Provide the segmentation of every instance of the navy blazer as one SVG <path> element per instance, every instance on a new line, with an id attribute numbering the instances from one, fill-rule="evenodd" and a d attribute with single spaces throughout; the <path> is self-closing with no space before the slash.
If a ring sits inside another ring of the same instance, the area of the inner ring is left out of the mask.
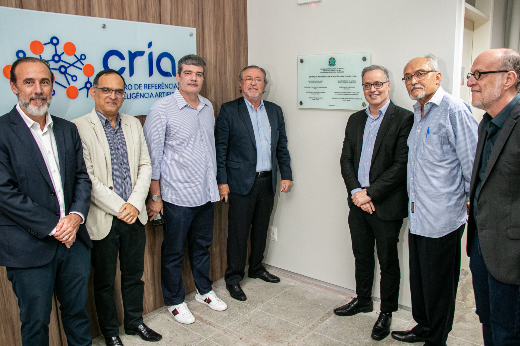
<path id="1" fill-rule="evenodd" d="M 372 157 L 369 178 L 370 185 L 367 190 L 373 202 L 377 216 L 383 221 L 404 219 L 408 214 L 408 198 L 406 181 L 408 152 L 407 139 L 413 125 L 413 113 L 396 105 L 391 101 L 382 121 L 377 134 Z M 352 207 L 351 191 L 361 187 L 358 180 L 358 172 L 363 143 L 364 131 L 368 115 L 364 109 L 351 115 L 346 126 L 344 142 L 340 162 L 342 175 L 348 191 L 348 205 Z"/>
<path id="2" fill-rule="evenodd" d="M 473 203 L 476 191 L 483 150 L 487 135 L 486 128 L 482 120 L 479 125 L 478 141 L 472 174 L 470 189 L 470 206 L 467 230 L 467 254 L 470 255 L 475 232 L 478 230 L 478 237 L 483 258 L 487 268 L 494 278 L 506 284 L 520 285 L 520 127 L 518 123 L 520 116 L 520 100 L 513 108 L 498 136 L 490 154 L 483 179 L 477 205 Z M 478 208 L 477 221 L 473 218 L 474 208 Z"/>
<path id="3" fill-rule="evenodd" d="M 256 143 L 248 109 L 243 97 L 222 105 L 216 123 L 215 135 L 217 170 L 217 184 L 228 184 L 231 192 L 243 195 L 249 194 L 255 179 L 257 160 Z M 279 167 L 282 180 L 292 180 L 292 173 L 290 165 L 290 156 L 287 147 L 287 138 L 285 130 L 285 124 L 282 110 L 277 104 L 263 100 L 271 128 L 271 147 L 272 181 L 273 194 L 276 194 L 277 176 L 277 168 Z"/>
<path id="4" fill-rule="evenodd" d="M 60 209 L 52 181 L 36 141 L 15 107 L 8 113 L 0 117 L 0 266 L 23 268 L 36 267 L 49 263 L 54 256 L 59 241 L 49 235 L 60 219 Z M 76 126 L 70 122 L 52 115 L 54 134 L 57 148 L 64 195 L 66 216 L 71 211 L 81 212 L 87 218 L 90 205 L 91 184 L 84 162 L 81 141 Z M 90 249 L 92 245 L 84 224 L 81 224 L 77 233 L 77 241 L 83 241 Z"/>

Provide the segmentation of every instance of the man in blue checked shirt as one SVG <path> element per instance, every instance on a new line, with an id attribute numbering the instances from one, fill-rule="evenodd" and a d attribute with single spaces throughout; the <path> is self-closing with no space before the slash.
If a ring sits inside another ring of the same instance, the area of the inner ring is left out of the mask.
<path id="1" fill-rule="evenodd" d="M 391 336 L 397 340 L 407 342 L 424 342 L 429 346 L 445 346 L 453 323 L 456 295 L 460 271 L 461 249 L 461 239 L 466 222 L 467 206 L 473 161 L 476 149 L 478 124 L 466 103 L 445 92 L 440 84 L 442 78 L 436 58 L 432 55 L 412 59 L 405 67 L 403 80 L 411 98 L 418 101 L 414 106 L 414 124 L 407 142 L 409 148 L 407 182 L 409 201 L 409 258 L 412 313 L 417 325 L 409 331 L 394 331 Z"/>
<path id="2" fill-rule="evenodd" d="M 209 277 L 210 261 L 210 254 L 209 250 L 213 237 L 214 202 L 220 201 L 217 187 L 214 130 L 215 121 L 213 108 L 210 101 L 199 95 L 204 80 L 205 64 L 203 59 L 195 55 L 187 55 L 179 60 L 177 77 L 178 88 L 174 93 L 155 102 L 147 116 L 144 131 L 150 154 L 152 165 L 151 197 L 147 205 L 148 215 L 152 220 L 162 211 L 164 218 L 164 238 L 161 250 L 161 273 L 163 297 L 169 311 L 178 322 L 186 324 L 194 323 L 195 319 L 185 302 L 185 290 L 182 278 L 183 245 L 187 236 L 192 271 L 197 291 L 195 300 L 219 312 L 227 309 L 226 303 L 219 299 L 212 289 L 212 282 Z"/>

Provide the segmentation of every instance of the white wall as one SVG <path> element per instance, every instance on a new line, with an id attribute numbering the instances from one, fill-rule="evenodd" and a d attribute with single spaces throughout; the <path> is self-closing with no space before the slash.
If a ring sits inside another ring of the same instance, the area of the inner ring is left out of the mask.
<path id="1" fill-rule="evenodd" d="M 505 39 L 506 25 L 508 2 L 507 0 L 494 0 L 493 11 L 493 21 L 491 43 L 491 48 L 502 48 L 506 47 Z"/>
<path id="2" fill-rule="evenodd" d="M 458 93 L 460 86 L 460 67 L 462 55 L 463 0 L 405 0 L 393 1 L 325 0 L 315 4 L 297 5 L 297 0 L 248 0 L 248 46 L 249 62 L 266 68 L 271 81 L 264 99 L 278 103 L 284 110 L 295 185 L 290 193 L 277 197 L 271 224 L 278 227 L 278 241 L 269 242 L 266 260 L 268 264 L 350 289 L 355 290 L 354 263 L 347 219 L 348 215 L 347 194 L 340 172 L 339 161 L 346 122 L 352 111 L 297 109 L 297 55 L 360 52 L 371 52 L 373 64 L 380 64 L 390 69 L 392 86 L 391 97 L 396 104 L 412 110 L 413 105 L 401 80 L 404 66 L 410 59 L 432 52 L 439 58 L 443 77 L 442 86 L 448 91 Z M 402 272 L 400 304 L 410 306 L 408 275 L 408 255 L 405 225 L 402 231 L 399 247 Z"/>

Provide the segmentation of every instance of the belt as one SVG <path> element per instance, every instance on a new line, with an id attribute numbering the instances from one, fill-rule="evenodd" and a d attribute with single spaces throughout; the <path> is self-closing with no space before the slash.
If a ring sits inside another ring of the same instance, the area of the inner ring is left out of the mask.
<path id="1" fill-rule="evenodd" d="M 263 171 L 261 172 L 256 172 L 255 177 L 258 178 L 267 177 L 272 175 L 272 171 Z"/>

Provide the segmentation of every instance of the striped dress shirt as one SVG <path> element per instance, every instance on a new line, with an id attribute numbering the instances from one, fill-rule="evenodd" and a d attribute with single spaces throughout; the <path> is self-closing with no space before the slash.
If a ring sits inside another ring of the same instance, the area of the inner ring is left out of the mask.
<path id="1" fill-rule="evenodd" d="M 121 118 L 119 114 L 117 115 L 116 126 L 112 127 L 111 122 L 101 113 L 96 108 L 96 112 L 101 122 L 109 145 L 111 160 L 112 172 L 112 176 L 114 192 L 118 195 L 126 202 L 132 193 L 132 185 L 126 143 L 123 131 L 121 127 Z"/>
<path id="2" fill-rule="evenodd" d="M 440 87 L 424 107 L 424 117 L 421 118 L 421 105 L 417 102 L 414 106 L 414 123 L 408 139 L 409 148 L 407 182 L 409 201 L 409 220 L 410 230 L 412 234 L 433 238 L 440 238 L 454 231 L 466 223 L 467 209 L 465 204 L 468 198 L 472 171 L 478 136 L 478 124 L 473 116 L 469 107 L 464 101 L 449 94 Z"/>
<path id="3" fill-rule="evenodd" d="M 214 131 L 215 121 L 213 108 L 210 101 L 199 95 L 199 103 L 196 109 L 189 105 L 177 89 L 174 93 L 155 102 L 149 112 L 143 129 L 150 154 L 152 166 L 152 180 L 160 180 L 162 200 L 179 206 L 192 207 L 203 205 L 209 202 L 219 201 L 219 196 L 216 178 L 216 161 Z"/>

